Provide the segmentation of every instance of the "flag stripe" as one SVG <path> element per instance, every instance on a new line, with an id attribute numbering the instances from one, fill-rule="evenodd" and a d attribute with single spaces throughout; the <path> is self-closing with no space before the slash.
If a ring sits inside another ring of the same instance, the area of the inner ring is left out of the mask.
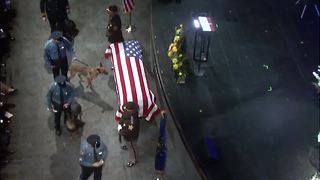
<path id="1" fill-rule="evenodd" d="M 124 0 L 123 3 L 124 8 L 123 6 L 123 8 L 125 13 L 131 12 L 133 10 L 134 6 L 134 1 L 132 0 Z"/>
<path id="2" fill-rule="evenodd" d="M 145 95 L 143 95 L 143 93 L 141 89 L 141 85 L 140 80 L 142 78 L 139 78 L 139 73 L 137 68 L 137 64 L 136 62 L 138 61 L 134 61 L 130 64 L 132 64 L 133 78 L 134 76 L 135 87 L 137 95 L 137 100 L 138 104 L 142 104 L 143 106 L 141 107 L 144 107 L 145 106 L 143 100 L 144 102 L 143 97 L 144 99 Z M 143 112 L 144 112 L 142 108 L 139 108 L 139 116 L 143 116 Z"/>
<path id="3" fill-rule="evenodd" d="M 143 80 L 144 78 L 142 76 L 142 70 L 140 70 L 144 68 L 141 68 L 141 65 L 139 60 L 137 63 L 137 69 L 140 83 L 141 87 L 141 89 L 143 96 L 143 100 L 142 98 L 143 104 L 143 112 L 146 113 L 148 108 L 148 104 L 147 95 L 148 94 L 146 88 L 145 90 L 145 85 Z"/>
<path id="4" fill-rule="evenodd" d="M 120 62 L 118 61 L 121 59 L 120 56 L 119 46 L 117 45 L 120 43 L 116 43 L 115 48 L 116 56 L 116 60 L 114 64 L 115 64 L 115 70 L 116 70 L 119 72 L 116 74 L 120 75 L 116 78 L 120 81 L 117 82 L 120 82 L 122 88 L 121 88 L 119 92 L 120 94 L 120 104 L 121 106 L 119 107 L 121 112 L 122 103 L 121 105 L 121 102 L 127 102 L 127 96 L 125 83 L 124 81 L 122 67 Z"/>
<path id="5" fill-rule="evenodd" d="M 118 107 L 120 107 L 120 102 L 122 102 L 122 97 L 123 97 L 122 93 L 121 89 L 122 91 L 122 87 L 120 82 L 119 84 L 120 80 L 120 79 L 117 78 L 120 77 L 117 65 L 114 61 L 116 58 L 117 60 L 116 55 L 118 55 L 114 52 L 113 54 L 112 52 L 112 60 L 111 60 L 113 64 L 114 70 L 114 77 L 116 84 L 116 88 L 117 94 L 119 94 L 118 98 L 117 96 L 118 102 Z M 111 51 L 116 49 L 115 48 L 111 48 L 112 50 L 110 51 L 113 52 Z M 110 45 L 114 47 L 114 44 Z M 119 110 L 118 108 L 117 112 L 118 114 L 118 110 Z"/>
<path id="6" fill-rule="evenodd" d="M 150 90 L 147 83 L 147 79 L 144 77 L 146 77 L 145 70 L 144 72 L 144 67 L 142 61 L 139 61 L 139 63 L 141 67 L 141 76 L 145 78 L 143 78 L 142 78 L 144 85 L 144 89 L 146 93 L 147 105 L 146 105 L 148 109 L 150 107 L 152 103 L 151 101 Z"/>
<path id="7" fill-rule="evenodd" d="M 145 118 L 148 121 L 153 119 L 160 111 L 158 107 L 155 103 L 156 98 L 150 89 L 143 63 L 142 58 L 141 50 L 138 41 L 134 40 L 130 40 L 123 43 L 115 43 L 110 45 L 111 53 L 112 61 L 114 69 L 114 77 L 116 85 L 116 90 L 118 97 L 118 108 L 115 115 L 115 120 L 120 120 L 123 112 L 122 107 L 126 102 L 132 101 L 138 104 L 139 108 L 139 117 Z M 107 49 L 104 56 L 108 57 L 106 53 L 110 53 Z"/>
<path id="8" fill-rule="evenodd" d="M 125 88 L 124 92 L 126 92 L 126 94 L 123 94 L 127 97 L 126 98 L 123 102 L 123 104 L 124 104 L 129 101 L 132 101 L 132 91 L 130 83 L 129 74 L 127 65 L 127 61 L 124 52 L 124 48 L 122 43 L 119 43 L 119 50 L 120 58 L 118 59 L 118 63 L 121 64 L 122 76 L 124 82 L 124 86 Z"/>
<path id="9" fill-rule="evenodd" d="M 133 76 L 132 65 L 131 67 L 131 62 L 135 62 L 135 58 L 133 57 L 129 57 L 129 60 L 124 61 L 127 63 L 128 76 L 129 74 L 128 78 L 130 79 L 130 84 L 132 95 L 131 93 L 132 99 L 133 100 L 129 100 L 128 98 L 128 101 L 138 102 L 137 95 L 136 91 L 135 80 Z M 128 92 L 130 91 L 128 88 Z"/>

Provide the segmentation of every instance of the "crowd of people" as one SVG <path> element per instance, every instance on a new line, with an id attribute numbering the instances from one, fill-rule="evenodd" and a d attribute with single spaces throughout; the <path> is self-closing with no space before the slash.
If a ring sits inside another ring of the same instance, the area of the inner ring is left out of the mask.
<path id="1" fill-rule="evenodd" d="M 9 31 L 13 28 L 11 26 L 11 22 L 15 16 L 15 11 L 12 5 L 10 0 L 0 0 L 0 167 L 4 166 L 5 164 L 9 163 L 9 156 L 15 152 L 15 151 L 9 148 L 12 130 L 10 128 L 10 123 L 12 120 L 13 115 L 10 111 L 10 109 L 14 108 L 15 104 L 9 102 L 9 97 L 17 93 L 17 89 L 12 86 L 7 84 L 6 79 L 7 79 L 6 62 L 7 57 L 10 56 L 10 42 L 16 40 Z"/>

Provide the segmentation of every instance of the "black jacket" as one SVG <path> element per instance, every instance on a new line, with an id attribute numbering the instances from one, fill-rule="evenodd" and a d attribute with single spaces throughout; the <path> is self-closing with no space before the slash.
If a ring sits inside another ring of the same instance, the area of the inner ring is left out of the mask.
<path id="1" fill-rule="evenodd" d="M 119 125 L 121 125 L 121 129 L 119 130 L 119 134 L 124 137 L 125 140 L 128 141 L 133 141 L 138 139 L 140 128 L 140 121 L 138 117 L 136 116 L 131 116 L 127 118 L 126 119 L 123 115 L 120 121 L 119 120 Z"/>
<path id="2" fill-rule="evenodd" d="M 112 17 L 110 17 L 108 25 L 107 30 L 108 41 L 111 43 L 118 42 L 123 42 L 124 40 L 121 29 L 122 27 L 121 19 L 119 15 L 117 14 Z"/>
<path id="3" fill-rule="evenodd" d="M 42 14 L 46 14 L 48 18 L 48 19 L 63 20 L 67 18 L 67 9 L 69 9 L 69 4 L 68 0 L 40 0 L 40 9 Z"/>

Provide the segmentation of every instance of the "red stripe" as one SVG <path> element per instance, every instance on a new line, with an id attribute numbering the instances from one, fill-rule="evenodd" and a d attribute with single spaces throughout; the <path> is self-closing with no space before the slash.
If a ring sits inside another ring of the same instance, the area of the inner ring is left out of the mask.
<path id="1" fill-rule="evenodd" d="M 119 90 L 118 84 L 116 76 L 115 69 L 113 69 L 114 78 L 116 85 L 116 91 L 118 95 L 117 98 L 118 102 L 116 103 L 118 103 L 118 107 L 121 107 L 120 106 L 120 103 Z M 113 56 L 112 56 L 111 61 L 113 65 L 114 68 L 115 66 L 114 67 L 115 60 L 113 58 Z M 118 117 L 117 116 L 115 118 L 116 120 L 120 120 L 116 118 Z M 111 55 L 112 55 L 112 51 L 111 50 Z M 118 110 L 119 112 L 119 108 L 118 108 Z"/>
<path id="2" fill-rule="evenodd" d="M 119 77 L 122 88 L 121 90 L 123 95 L 123 103 L 124 105 L 127 101 L 127 95 L 125 85 L 123 72 L 122 67 L 120 61 L 122 61 L 120 55 L 119 47 L 119 43 L 114 43 L 115 50 L 116 54 L 116 62 L 118 66 L 119 72 L 119 76 L 121 77 Z M 121 103 L 122 102 L 120 102 L 119 107 Z M 121 108 L 120 106 L 119 108 Z"/>
<path id="3" fill-rule="evenodd" d="M 157 109 L 152 115 L 150 119 L 150 123 L 151 122 L 154 120 L 155 116 L 159 114 L 160 113 L 160 109 L 158 107 Z"/>
<path id="4" fill-rule="evenodd" d="M 130 12 L 133 10 L 134 6 L 134 1 L 132 0 L 125 0 L 123 1 L 124 7 L 123 6 L 125 13 Z"/>
<path id="5" fill-rule="evenodd" d="M 127 67 L 130 83 L 130 84 L 132 92 L 133 102 L 137 103 L 138 104 L 137 92 L 136 91 L 135 83 L 134 79 L 133 74 L 131 63 L 131 61 L 129 57 L 127 57 L 126 60 Z M 135 60 L 136 62 L 136 59 Z"/>
<path id="6" fill-rule="evenodd" d="M 143 100 L 143 114 L 144 116 L 148 115 L 146 114 L 148 109 L 147 110 L 148 106 L 148 102 L 146 93 L 148 92 L 145 92 L 145 88 L 143 80 L 142 73 L 141 69 L 140 64 L 141 63 L 137 62 L 137 69 L 140 83 L 141 87 L 142 94 Z"/>
<path id="7" fill-rule="evenodd" d="M 145 78 L 147 83 L 149 94 L 150 100 L 151 98 L 151 102 L 153 105 L 155 101 L 154 100 L 154 96 L 152 96 L 152 94 L 149 84 L 146 72 L 145 73 Z"/>
<path id="8" fill-rule="evenodd" d="M 206 17 L 210 27 L 210 28 L 213 33 L 216 29 L 215 28 L 212 20 L 211 17 Z"/>

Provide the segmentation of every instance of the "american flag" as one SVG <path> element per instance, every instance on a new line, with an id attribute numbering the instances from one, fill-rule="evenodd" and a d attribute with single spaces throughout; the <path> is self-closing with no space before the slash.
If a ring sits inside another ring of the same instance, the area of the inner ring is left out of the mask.
<path id="1" fill-rule="evenodd" d="M 116 83 L 116 89 L 118 97 L 118 108 L 115 117 L 116 120 L 120 120 L 123 112 L 121 107 L 126 103 L 132 101 L 139 105 L 139 117 L 143 117 L 148 121 L 152 120 L 160 111 L 157 105 L 155 104 L 156 98 L 150 89 L 147 79 L 142 59 L 142 51 L 139 42 L 136 40 L 130 40 L 125 42 L 113 43 L 107 48 L 105 52 L 105 58 L 109 58 L 111 56 L 111 60 L 113 65 L 114 71 L 114 79 Z"/>
<path id="2" fill-rule="evenodd" d="M 132 0 L 123 0 L 123 8 L 125 13 L 129 13 L 133 10 L 134 6 L 134 1 Z"/>

